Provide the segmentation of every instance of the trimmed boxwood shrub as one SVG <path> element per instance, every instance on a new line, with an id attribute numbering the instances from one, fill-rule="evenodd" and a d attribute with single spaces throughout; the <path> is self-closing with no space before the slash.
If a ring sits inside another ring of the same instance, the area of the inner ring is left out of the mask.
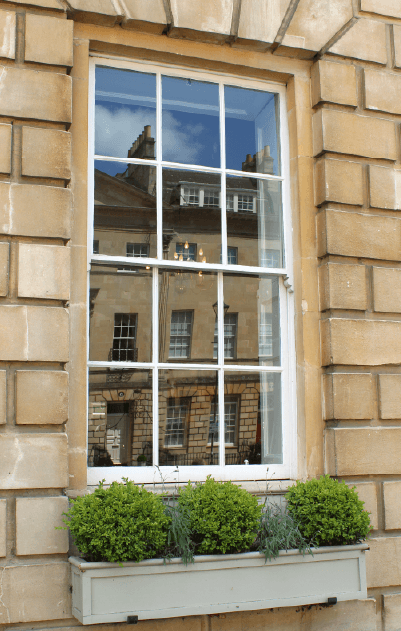
<path id="1" fill-rule="evenodd" d="M 340 482 L 326 475 L 306 482 L 298 482 L 289 489 L 286 495 L 289 513 L 297 523 L 302 534 L 307 540 L 313 540 L 314 544 L 320 546 L 355 544 L 365 539 L 371 530 L 370 524 L 369 513 L 363 509 L 364 502 L 360 500 L 354 486 L 350 488 L 345 482 Z"/>

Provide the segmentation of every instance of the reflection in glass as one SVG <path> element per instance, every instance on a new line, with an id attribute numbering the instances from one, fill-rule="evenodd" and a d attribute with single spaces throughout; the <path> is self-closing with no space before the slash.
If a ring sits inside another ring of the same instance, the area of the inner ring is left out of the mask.
<path id="1" fill-rule="evenodd" d="M 218 442 L 215 438 L 218 434 L 218 388 L 217 384 L 218 374 L 214 371 L 197 371 L 159 370 L 159 466 L 215 465 L 219 464 Z"/>
<path id="2" fill-rule="evenodd" d="M 159 361 L 164 363 L 173 361 L 184 363 L 216 363 L 217 359 L 213 359 L 215 316 L 217 300 L 217 274 L 198 271 L 177 271 L 162 268 L 159 272 Z"/>
<path id="3" fill-rule="evenodd" d="M 156 257 L 157 253 L 156 232 L 156 168 L 139 164 L 129 164 L 116 162 L 96 161 L 94 179 L 94 237 L 97 247 L 97 253 L 112 256 L 123 256 Z"/>
<path id="4" fill-rule="evenodd" d="M 89 370 L 88 444 L 88 466 L 93 467 L 130 466 L 149 466 L 153 464 L 152 455 L 152 424 L 153 420 L 152 403 L 152 371 L 141 369 L 122 369 L 118 370 L 101 368 Z"/>
<path id="5" fill-rule="evenodd" d="M 225 371 L 224 401 L 225 417 L 225 459 L 226 465 L 235 464 L 282 464 L 282 433 L 281 410 L 281 374 L 275 373 L 267 373 L 231 372 Z"/>
<path id="6" fill-rule="evenodd" d="M 278 113 L 279 95 L 255 90 L 226 86 L 225 93 L 226 167 L 231 169 L 276 175 L 280 175 L 280 153 L 278 129 L 279 119 Z"/>
<path id="7" fill-rule="evenodd" d="M 214 174 L 175 169 L 163 169 L 163 258 L 182 261 L 189 260 L 211 263 L 220 263 L 221 251 L 221 204 L 220 200 L 221 180 L 219 175 Z"/>
<path id="8" fill-rule="evenodd" d="M 104 67 L 97 67 L 95 83 L 95 154 L 123 158 L 154 158 L 155 154 L 156 107 L 156 79 L 155 75 L 127 70 Z"/>
<path id="9" fill-rule="evenodd" d="M 219 112 L 219 92 L 218 85 L 194 80 L 162 76 L 162 126 L 163 160 L 172 162 L 176 162 L 213 167 L 220 167 Z"/>
<path id="10" fill-rule="evenodd" d="M 227 215 L 227 235 L 229 246 L 238 248 L 238 264 L 265 267 L 284 267 L 284 246 L 282 220 L 282 204 L 281 195 L 282 185 L 280 181 L 264 180 L 259 180 L 255 178 L 227 176 L 227 201 L 226 205 Z"/>
<path id="11" fill-rule="evenodd" d="M 256 276 L 225 273 L 224 278 L 224 290 L 225 326 L 224 349 L 225 363 L 272 366 L 280 366 L 280 361 L 279 286 L 277 276 Z"/>
<path id="12" fill-rule="evenodd" d="M 152 311 L 152 271 L 143 267 L 127 266 L 103 266 L 92 264 L 90 275 L 90 346 L 89 357 L 91 361 L 140 362 L 151 362 L 151 352 L 152 332 L 150 315 Z"/>

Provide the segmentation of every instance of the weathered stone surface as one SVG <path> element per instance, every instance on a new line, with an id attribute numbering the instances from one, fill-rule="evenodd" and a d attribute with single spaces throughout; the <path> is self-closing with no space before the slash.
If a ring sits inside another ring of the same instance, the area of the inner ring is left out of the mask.
<path id="1" fill-rule="evenodd" d="M 72 197 L 71 190 L 66 188 L 34 185 L 11 184 L 0 181 L 0 233 L 12 235 L 39 237 L 57 237 L 66 239 L 70 238 L 71 232 Z M 25 211 L 29 207 L 29 212 Z"/>
<path id="2" fill-rule="evenodd" d="M 6 296 L 8 292 L 9 263 L 9 243 L 5 242 L 0 242 L 0 296 Z"/>
<path id="3" fill-rule="evenodd" d="M 401 209 L 401 171 L 379 166 L 370 165 L 369 170 L 370 178 L 370 207 L 398 210 Z"/>
<path id="4" fill-rule="evenodd" d="M 0 557 L 6 557 L 6 518 L 7 514 L 6 510 L 7 506 L 7 499 L 0 499 Z"/>
<path id="5" fill-rule="evenodd" d="M 401 537 L 381 537 L 379 538 L 373 538 L 369 539 L 369 544 L 370 550 L 366 552 L 367 580 L 367 584 L 368 588 L 378 587 L 397 586 L 401 584 Z"/>
<path id="6" fill-rule="evenodd" d="M 120 17 L 113 4 L 112 0 L 69 0 L 69 4 L 73 10 L 72 15 L 74 21 L 79 21 L 107 26 L 113 26 Z"/>
<path id="7" fill-rule="evenodd" d="M 315 51 L 319 50 L 353 17 L 352 4 L 351 0 L 336 0 L 336 2 L 322 2 L 319 0 L 300 0 L 294 15 L 283 39 L 283 45 Z"/>
<path id="8" fill-rule="evenodd" d="M 326 453 L 326 470 L 329 475 L 337 476 L 376 475 L 401 474 L 401 427 L 369 427 L 367 428 L 327 428 L 325 433 Z M 378 583 L 383 586 L 388 583 Z"/>
<path id="9" fill-rule="evenodd" d="M 70 248 L 61 246 L 43 245 L 19 243 L 18 293 L 18 297 L 44 298 L 64 300 L 68 300 L 70 295 Z"/>
<path id="10" fill-rule="evenodd" d="M 60 424 L 65 423 L 68 419 L 68 373 L 60 371 L 47 371 L 43 370 L 27 371 L 16 371 L 16 424 Z"/>
<path id="11" fill-rule="evenodd" d="M 346 419 L 358 420 L 363 419 L 371 419 L 374 415 L 374 384 L 372 375 L 368 374 L 336 373 L 324 375 L 325 407 L 325 416 L 326 420 L 331 419 L 341 420 Z"/>
<path id="12" fill-rule="evenodd" d="M 366 310 L 367 304 L 366 271 L 364 265 L 352 265 L 344 264 L 330 263 L 321 266 L 319 269 L 319 284 L 320 308 L 322 311 L 328 309 L 345 309 Z"/>
<path id="13" fill-rule="evenodd" d="M 58 0 L 5 0 L 8 1 L 13 2 L 13 4 L 20 4 L 32 6 L 58 10 L 65 11 L 62 1 Z"/>
<path id="14" fill-rule="evenodd" d="M 364 503 L 364 509 L 370 513 L 370 521 L 372 526 L 374 530 L 378 530 L 378 521 L 377 498 L 377 487 L 375 483 L 352 483 L 348 486 L 353 487 L 355 486 L 359 497 Z"/>
<path id="15" fill-rule="evenodd" d="M 22 129 L 22 175 L 63 179 L 69 179 L 71 174 L 71 133 L 57 130 L 28 127 L 24 126 Z"/>
<path id="16" fill-rule="evenodd" d="M 322 361 L 324 366 L 335 364 L 344 365 L 362 365 L 371 366 L 387 364 L 401 364 L 401 322 L 385 320 L 356 320 L 337 318 L 330 318 L 321 322 L 322 342 Z"/>
<path id="17" fill-rule="evenodd" d="M 383 631 L 400 631 L 401 627 L 400 620 L 401 622 L 401 593 L 395 594 L 383 594 L 383 618 L 384 624 Z"/>
<path id="18" fill-rule="evenodd" d="M 318 214 L 317 218 L 318 240 L 318 257 L 327 254 L 335 254 L 345 256 L 367 257 L 375 259 L 392 260 L 401 260 L 401 220 L 397 218 L 356 213 L 350 213 L 328 209 Z"/>
<path id="19" fill-rule="evenodd" d="M 68 532 L 64 530 L 56 530 L 56 528 L 64 526 L 62 513 L 68 511 L 68 497 L 48 497 L 44 498 L 16 498 L 16 555 L 60 554 L 68 552 Z"/>
<path id="20" fill-rule="evenodd" d="M 68 313 L 65 309 L 49 307 L 2 305 L 0 309 L 0 359 L 10 361 L 52 361 L 67 362 L 69 357 L 68 338 Z"/>
<path id="21" fill-rule="evenodd" d="M 380 394 L 380 418 L 385 419 L 401 419 L 401 374 L 379 374 Z"/>
<path id="22" fill-rule="evenodd" d="M 182 2 L 182 0 L 171 0 L 170 4 L 173 17 L 173 29 L 169 32 L 173 35 L 181 36 L 185 34 L 191 37 L 191 31 L 195 31 L 202 32 L 202 41 L 208 40 L 204 34 L 212 35 L 212 39 L 223 39 L 230 34 L 233 9 L 233 0 L 199 0 L 195 3 Z"/>
<path id="23" fill-rule="evenodd" d="M 27 13 L 26 17 L 25 32 L 25 61 L 56 65 L 69 66 L 73 66 L 73 21 L 35 14 Z"/>
<path id="24" fill-rule="evenodd" d="M 369 12 L 387 16 L 392 17 L 401 18 L 401 8 L 400 4 L 398 0 L 361 0 L 361 10 Z"/>
<path id="25" fill-rule="evenodd" d="M 0 11 L 0 58 L 4 58 L 15 59 L 15 47 L 16 25 L 16 13 L 13 11 Z"/>
<path id="26" fill-rule="evenodd" d="M 392 160 L 397 160 L 395 125 L 392 121 L 333 110 L 322 109 L 313 114 L 313 151 L 315 157 L 324 151 L 376 158 L 382 158 Z"/>
<path id="27" fill-rule="evenodd" d="M 400 500 L 401 494 L 401 481 L 389 481 L 383 483 L 384 512 L 385 512 L 385 530 L 401 529 L 401 504 Z"/>
<path id="28" fill-rule="evenodd" d="M 71 77 L 62 74 L 9 67 L 0 67 L 0 115 L 59 122 L 71 122 L 71 98 L 72 84 Z"/>
<path id="29" fill-rule="evenodd" d="M 18 565 L 7 566 L 1 569 L 3 590 L 0 605 L 0 621 L 4 619 L 4 623 L 13 623 L 63 619 L 72 617 L 71 611 L 70 592 L 68 588 L 70 580 L 69 562 L 57 563 Z"/>
<path id="30" fill-rule="evenodd" d="M 380 267 L 373 267 L 373 288 L 374 310 L 378 312 L 388 312 L 401 313 L 401 269 L 395 268 L 395 269 Z"/>
<path id="31" fill-rule="evenodd" d="M 376 111 L 378 110 L 397 114 L 401 114 L 401 75 L 393 73 L 387 73 L 370 69 L 365 69 L 365 108 Z"/>
<path id="32" fill-rule="evenodd" d="M 7 374 L 6 370 L 0 370 L 0 425 L 6 423 L 6 398 L 7 394 L 6 379 Z"/>
<path id="33" fill-rule="evenodd" d="M 11 146 L 12 130 L 12 126 L 8 124 L 4 124 L 0 123 L 0 173 L 6 174 L 10 174 L 11 170 Z"/>
<path id="34" fill-rule="evenodd" d="M 276 37 L 289 2 L 271 2 L 271 0 L 260 0 L 256 3 L 252 0 L 242 0 L 239 20 L 238 37 L 238 43 L 254 42 L 258 42 L 266 48 L 266 45 L 273 43 Z"/>
<path id="35" fill-rule="evenodd" d="M 385 23 L 361 18 L 334 44 L 329 48 L 329 52 L 343 56 L 375 62 L 381 64 L 386 64 L 387 60 L 386 39 Z"/>
<path id="36" fill-rule="evenodd" d="M 340 160 L 326 159 L 322 158 L 315 163 L 315 204 L 319 206 L 325 202 L 334 202 L 353 205 L 363 205 L 363 188 L 362 167 L 361 163 Z"/>
<path id="37" fill-rule="evenodd" d="M 67 455 L 67 434 L 53 434 L 49 433 L 43 434 L 33 434 L 21 433 L 13 435 L 2 433 L 0 437 L 0 489 L 62 488 L 68 486 Z"/>
<path id="38" fill-rule="evenodd" d="M 164 7 L 163 0 L 121 0 L 121 5 L 124 9 L 125 17 L 122 23 L 123 28 L 135 29 L 155 33 L 162 33 L 166 26 L 167 22 L 166 13 Z"/>
<path id="39" fill-rule="evenodd" d="M 354 65 L 343 64 L 320 60 L 312 66 L 312 105 L 314 106 L 320 102 L 328 102 L 353 106 L 357 106 L 356 70 Z"/>
<path id="40" fill-rule="evenodd" d="M 393 25 L 394 38 L 395 60 L 395 65 L 397 68 L 401 68 L 401 25 L 395 25 L 397 24 Z"/>

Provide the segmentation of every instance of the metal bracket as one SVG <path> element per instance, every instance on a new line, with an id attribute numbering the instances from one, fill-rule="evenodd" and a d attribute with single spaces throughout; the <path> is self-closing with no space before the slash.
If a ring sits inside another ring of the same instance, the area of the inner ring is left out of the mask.
<path id="1" fill-rule="evenodd" d="M 337 597 L 329 597 L 327 602 L 329 606 L 330 605 L 334 605 L 337 604 Z"/>
<path id="2" fill-rule="evenodd" d="M 284 276 L 284 285 L 287 289 L 289 293 L 294 293 L 293 284 L 292 279 L 288 276 Z"/>
<path id="3" fill-rule="evenodd" d="M 127 617 L 127 624 L 137 624 L 138 622 L 138 616 L 136 615 L 132 615 Z"/>

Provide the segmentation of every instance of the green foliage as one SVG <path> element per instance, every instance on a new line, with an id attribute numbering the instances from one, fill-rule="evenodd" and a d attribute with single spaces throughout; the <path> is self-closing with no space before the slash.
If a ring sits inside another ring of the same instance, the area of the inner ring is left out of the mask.
<path id="1" fill-rule="evenodd" d="M 188 507 L 176 504 L 166 506 L 165 511 L 170 520 L 167 536 L 167 547 L 163 554 L 165 560 L 169 560 L 175 557 L 180 557 L 185 565 L 194 562 L 194 555 L 195 545 L 193 541 L 193 535 L 191 525 L 190 513 Z"/>
<path id="2" fill-rule="evenodd" d="M 313 538 L 317 545 L 340 545 L 353 544 L 365 539 L 370 531 L 370 524 L 369 513 L 363 509 L 364 502 L 359 499 L 355 487 L 350 488 L 343 482 L 341 483 L 327 476 L 323 476 L 318 479 L 313 479 L 304 483 L 298 481 L 295 485 L 290 488 L 286 495 L 289 513 L 298 524 L 302 535 L 307 539 Z"/>
<path id="3" fill-rule="evenodd" d="M 91 494 L 77 498 L 65 516 L 69 519 L 64 521 L 68 526 L 79 550 L 88 560 L 95 561 L 121 562 L 126 561 L 140 561 L 157 556 L 165 546 L 167 539 L 167 532 L 170 519 L 165 513 L 163 499 L 125 479 L 125 483 L 113 482 L 109 488 L 103 488 L 103 483 Z"/>
<path id="4" fill-rule="evenodd" d="M 181 508 L 189 511 L 191 528 L 197 554 L 235 553 L 250 549 L 256 538 L 261 511 L 256 498 L 246 491 L 230 482 L 221 483 L 208 476 L 207 482 L 193 486 L 189 483 L 179 494 L 178 503 Z"/>
<path id="5" fill-rule="evenodd" d="M 297 524 L 289 513 L 287 508 L 282 508 L 276 504 L 270 504 L 266 501 L 262 512 L 256 546 L 259 552 L 265 555 L 265 560 L 277 557 L 280 550 L 286 550 L 297 549 L 304 554 L 307 552 L 311 553 L 310 542 L 307 541 L 301 533 Z"/>

